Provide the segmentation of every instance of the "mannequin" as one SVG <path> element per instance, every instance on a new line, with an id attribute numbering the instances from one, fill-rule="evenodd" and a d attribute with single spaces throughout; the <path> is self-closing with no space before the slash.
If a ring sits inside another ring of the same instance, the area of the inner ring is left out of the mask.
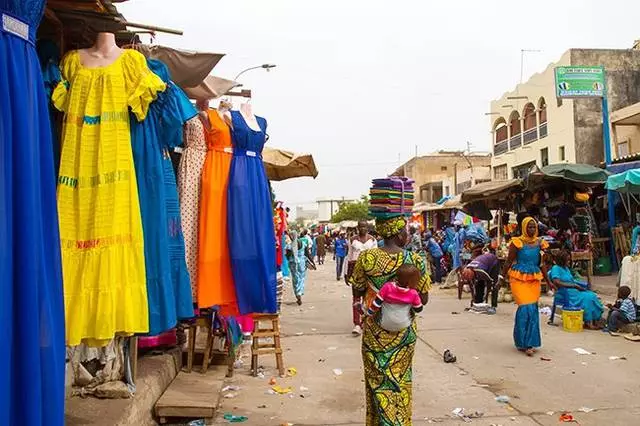
<path id="1" fill-rule="evenodd" d="M 87 68 L 97 68 L 107 66 L 116 61 L 122 54 L 123 50 L 116 45 L 115 38 L 115 34 L 106 32 L 101 32 L 97 34 L 96 40 L 93 46 L 87 49 L 83 49 L 79 50 L 80 60 L 83 66 Z"/>
<path id="2" fill-rule="evenodd" d="M 249 102 L 240 105 L 240 112 L 249 128 L 255 131 L 262 131 L 255 116 L 252 111 L 252 106 Z"/>
<path id="3" fill-rule="evenodd" d="M 221 100 L 218 105 L 217 111 L 219 115 L 226 123 L 231 129 L 232 127 L 232 121 L 230 112 L 234 105 L 230 102 L 225 100 Z"/>
<path id="4" fill-rule="evenodd" d="M 209 99 L 198 99 L 196 102 L 196 107 L 199 112 L 198 114 L 204 126 L 208 130 L 212 129 L 211 128 L 207 112 L 209 108 Z"/>

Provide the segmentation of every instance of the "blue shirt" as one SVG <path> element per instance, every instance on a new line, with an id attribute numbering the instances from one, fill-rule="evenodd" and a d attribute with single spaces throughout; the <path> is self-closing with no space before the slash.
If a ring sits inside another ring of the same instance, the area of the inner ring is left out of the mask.
<path id="1" fill-rule="evenodd" d="M 430 253 L 433 258 L 440 258 L 443 256 L 443 252 L 440 246 L 435 240 L 434 238 L 429 238 L 427 241 L 427 247 Z"/>
<path id="2" fill-rule="evenodd" d="M 337 238 L 335 242 L 335 252 L 337 257 L 346 257 L 347 252 L 348 244 L 347 240 L 343 238 Z"/>
<path id="3" fill-rule="evenodd" d="M 636 319 L 636 309 L 635 305 L 632 300 L 630 296 L 622 301 L 619 309 L 625 316 L 630 322 L 634 322 Z"/>

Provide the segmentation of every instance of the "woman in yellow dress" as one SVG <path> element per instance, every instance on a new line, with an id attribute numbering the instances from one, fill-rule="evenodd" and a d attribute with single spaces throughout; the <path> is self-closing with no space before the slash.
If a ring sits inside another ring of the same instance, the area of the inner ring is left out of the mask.
<path id="1" fill-rule="evenodd" d="M 405 329 L 395 332 L 384 330 L 374 317 L 366 317 L 363 322 L 362 354 L 365 374 L 366 408 L 366 426 L 382 426 L 411 425 L 412 409 L 412 363 L 417 337 L 417 330 L 415 320 Z M 425 262 L 421 256 L 403 249 L 407 241 L 406 220 L 402 216 L 388 219 L 376 219 L 376 230 L 384 239 L 384 246 L 363 251 L 358 258 L 349 281 L 353 288 L 354 295 L 365 297 L 365 306 L 369 306 L 383 285 L 387 282 L 393 280 L 399 267 L 405 264 L 415 265 L 420 272 L 420 280 L 416 289 L 421 297 L 423 304 L 427 303 L 431 282 L 427 271 Z"/>
<path id="2" fill-rule="evenodd" d="M 100 346 L 106 344 L 117 333 L 144 333 L 148 331 L 148 310 L 142 228 L 129 129 L 129 107 L 139 121 L 145 118 L 149 105 L 166 85 L 149 70 L 143 55 L 133 50 L 124 50 L 117 59 L 107 66 L 88 68 L 82 64 L 79 50 L 67 54 L 61 64 L 63 80 L 54 91 L 52 98 L 55 106 L 65 114 L 62 138 L 61 162 L 58 183 L 58 205 L 62 253 L 67 345 L 74 346 L 84 341 L 91 345 Z"/>

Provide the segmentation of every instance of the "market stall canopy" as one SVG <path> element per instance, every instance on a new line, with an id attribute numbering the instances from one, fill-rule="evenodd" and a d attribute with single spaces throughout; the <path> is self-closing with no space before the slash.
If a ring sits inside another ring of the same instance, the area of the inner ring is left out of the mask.
<path id="1" fill-rule="evenodd" d="M 523 188 L 523 181 L 520 179 L 512 179 L 510 180 L 495 180 L 478 184 L 462 192 L 461 196 L 461 200 L 463 203 L 486 200 L 492 198 L 503 198 Z"/>
<path id="2" fill-rule="evenodd" d="M 606 170 L 587 164 L 558 163 L 545 166 L 539 169 L 535 166 L 528 176 L 526 186 L 528 190 L 533 190 L 548 185 L 553 185 L 559 183 L 568 183 L 579 188 L 586 188 L 606 184 L 609 174 Z"/>
<path id="3" fill-rule="evenodd" d="M 606 183 L 606 189 L 624 193 L 640 194 L 640 169 L 632 169 L 615 175 L 609 176 Z"/>
<path id="4" fill-rule="evenodd" d="M 159 60 L 167 65 L 170 71 L 172 80 L 178 85 L 183 88 L 189 88 L 198 86 L 207 78 L 213 69 L 225 55 L 220 53 L 200 52 L 176 49 L 159 45 L 136 44 L 132 47 L 144 54 L 146 58 Z"/>
<path id="5" fill-rule="evenodd" d="M 188 96 L 192 99 L 200 100 L 200 99 L 204 100 L 215 99 L 225 95 L 229 91 L 236 87 L 241 86 L 241 84 L 234 81 L 209 75 L 200 84 L 195 87 L 183 87 L 183 89 Z"/>
<path id="6" fill-rule="evenodd" d="M 265 167 L 268 179 L 274 181 L 279 181 L 299 177 L 310 177 L 317 178 L 318 172 L 314 160 L 311 154 L 300 154 L 283 150 L 265 147 L 262 154 Z"/>

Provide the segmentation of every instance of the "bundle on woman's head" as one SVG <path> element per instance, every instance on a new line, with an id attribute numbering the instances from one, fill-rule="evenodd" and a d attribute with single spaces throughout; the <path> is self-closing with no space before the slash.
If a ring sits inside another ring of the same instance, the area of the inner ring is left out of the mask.
<path id="1" fill-rule="evenodd" d="M 406 177 L 399 177 L 394 176 L 386 178 L 374 179 L 370 191 L 370 201 L 369 214 L 376 219 L 376 231 L 384 238 L 388 238 L 398 234 L 405 228 L 407 223 L 406 218 L 411 215 L 414 203 L 414 194 L 413 185 L 414 181 Z"/>

